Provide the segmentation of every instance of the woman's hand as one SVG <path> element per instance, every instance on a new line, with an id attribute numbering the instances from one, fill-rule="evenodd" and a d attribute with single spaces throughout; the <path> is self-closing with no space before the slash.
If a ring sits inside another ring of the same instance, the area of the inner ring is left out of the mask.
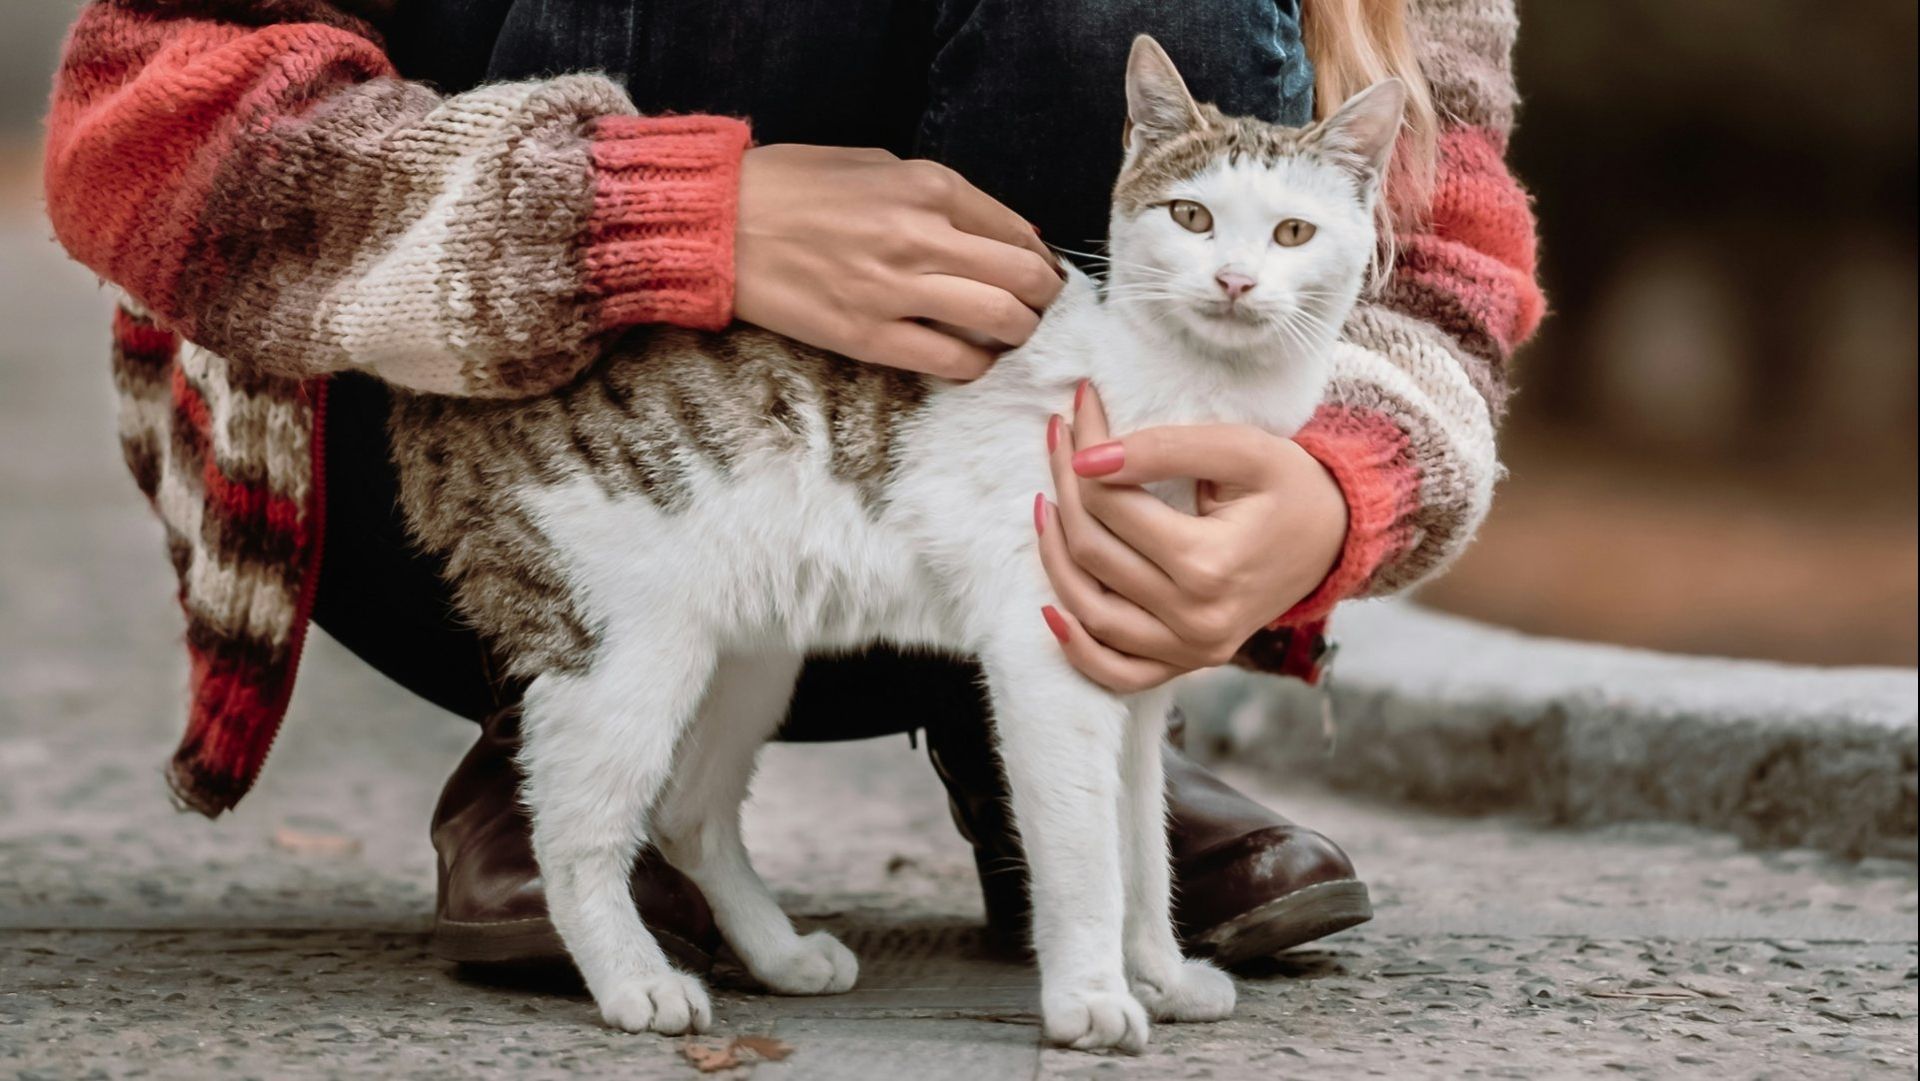
<path id="1" fill-rule="evenodd" d="M 747 150 L 743 161 L 736 243 L 735 313 L 739 319 L 856 359 L 963 381 L 983 374 L 1000 348 L 1024 343 L 1066 279 L 1064 270 L 1029 223 L 945 167 L 929 161 L 902 161 L 883 150 L 772 144 Z"/>
<path id="2" fill-rule="evenodd" d="M 1310 594 L 1333 569 L 1348 528 L 1345 499 L 1329 472 L 1292 441 L 1244 424 L 1151 427 L 1111 440 L 1097 394 L 1083 384 L 1072 425 L 1053 417 L 1047 434 L 1058 505 L 1036 496 L 1035 515 L 1044 567 L 1062 606 L 1042 612 L 1073 665 L 1087 677 L 1119 693 L 1142 691 L 1192 670 L 1227 663 L 1249 637 Z M 1140 487 L 1148 482 L 1192 477 L 1197 483 L 1197 515 L 1174 510 Z"/>

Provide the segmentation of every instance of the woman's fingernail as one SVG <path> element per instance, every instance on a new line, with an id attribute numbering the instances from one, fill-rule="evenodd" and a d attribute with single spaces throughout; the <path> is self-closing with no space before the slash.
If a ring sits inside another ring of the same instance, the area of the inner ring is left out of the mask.
<path id="1" fill-rule="evenodd" d="M 1034 524 L 1037 534 L 1044 534 L 1045 524 L 1047 513 L 1047 507 L 1044 493 L 1038 493 L 1035 498 L 1033 508 Z"/>
<path id="2" fill-rule="evenodd" d="M 1047 441 L 1047 447 L 1050 453 L 1057 449 L 1060 441 L 1063 424 L 1062 418 L 1057 415 L 1051 415 L 1048 422 L 1046 435 Z"/>
<path id="3" fill-rule="evenodd" d="M 1029 225 L 1036 237 L 1042 236 L 1042 232 L 1039 226 L 1030 222 Z"/>
<path id="4" fill-rule="evenodd" d="M 1077 385 L 1074 396 L 1073 407 L 1076 413 L 1080 410 L 1086 394 L 1087 389 L 1090 384 L 1090 379 L 1081 379 Z"/>
<path id="5" fill-rule="evenodd" d="M 1059 642 L 1063 644 L 1068 640 L 1069 628 L 1063 616 L 1052 606 L 1043 606 L 1042 614 L 1050 630 Z"/>
<path id="6" fill-rule="evenodd" d="M 1105 476 L 1119 471 L 1124 463 L 1124 447 L 1121 442 L 1113 441 L 1082 450 L 1075 454 L 1072 460 L 1072 467 L 1078 475 L 1089 477 Z"/>

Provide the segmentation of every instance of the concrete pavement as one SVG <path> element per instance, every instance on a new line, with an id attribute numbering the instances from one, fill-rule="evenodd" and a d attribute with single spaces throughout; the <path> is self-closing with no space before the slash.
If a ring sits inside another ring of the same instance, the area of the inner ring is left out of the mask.
<path id="1" fill-rule="evenodd" d="M 1915 769 L 1920 757 L 1920 675 L 1910 668 L 1820 667 L 1681 655 L 1524 635 L 1391 599 L 1348 605 L 1334 623 L 1340 646 L 1327 697 L 1295 683 L 1225 669 L 1189 683 L 1183 693 L 1198 739 L 1229 754 L 1357 791 L 1388 794 L 1455 811 L 1517 810 L 1567 824 L 1674 820 L 1731 832 L 1751 843 L 1914 860 L 1920 808 Z M 1335 739 L 1328 748 L 1326 710 L 1331 706 Z"/>
<path id="2" fill-rule="evenodd" d="M 438 783 L 472 737 L 467 726 L 393 692 L 327 641 L 314 643 L 287 728 L 256 794 L 221 823 L 172 812 L 159 774 L 180 722 L 179 626 L 158 533 L 116 459 L 105 357 L 104 298 L 44 242 L 44 226 L 16 219 L 0 233 L 0 553 L 0 985 L 0 1077 L 696 1076 L 675 1042 L 608 1032 L 576 990 L 466 983 L 423 952 L 433 877 L 423 827 Z M 1729 837 L 1658 824 L 1560 831 L 1515 818 L 1450 818 L 1242 772 L 1235 777 L 1265 799 L 1342 840 L 1375 890 L 1378 919 L 1243 979 L 1240 1013 L 1219 1026 L 1160 1026 L 1150 1054 L 1131 1060 L 1040 1049 L 1029 970 L 982 951 L 969 861 L 922 757 L 901 741 L 772 749 L 749 818 L 749 842 L 792 911 L 843 933 L 864 961 L 862 988 L 837 999 L 769 999 L 723 972 L 719 1031 L 771 1034 L 793 1045 L 792 1057 L 751 1071 L 768 1078 L 1443 1076 L 1912 1076 L 1915 1068 L 1916 872 L 1907 860 L 1843 862 L 1808 850 L 1750 853 Z"/>

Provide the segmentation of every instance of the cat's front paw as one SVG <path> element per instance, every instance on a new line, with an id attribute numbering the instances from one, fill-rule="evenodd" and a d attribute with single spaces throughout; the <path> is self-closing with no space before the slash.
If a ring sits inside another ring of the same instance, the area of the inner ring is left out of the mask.
<path id="1" fill-rule="evenodd" d="M 823 930 L 796 938 L 791 948 L 771 957 L 753 959 L 749 967 L 753 975 L 772 992 L 785 995 L 818 995 L 843 993 L 853 989 L 858 973 L 857 957 L 835 937 Z"/>
<path id="2" fill-rule="evenodd" d="M 1044 992 L 1042 996 L 1042 1018 L 1044 1034 L 1051 1043 L 1080 1050 L 1116 1049 L 1137 1055 L 1147 1046 L 1149 1027 L 1146 1013 L 1139 1001 L 1126 991 L 1075 989 Z"/>
<path id="3" fill-rule="evenodd" d="M 1231 1015 L 1236 1001 L 1236 988 L 1230 976 L 1205 960 L 1185 960 L 1162 975 L 1150 977 L 1137 974 L 1130 982 L 1135 995 L 1155 1020 L 1181 1022 L 1221 1021 Z"/>
<path id="4" fill-rule="evenodd" d="M 711 1025 L 712 1012 L 708 993 L 697 978 L 675 971 L 669 970 L 624 981 L 597 998 L 602 1016 L 609 1025 L 630 1032 L 654 1032 L 666 1035 L 706 1032 Z"/>

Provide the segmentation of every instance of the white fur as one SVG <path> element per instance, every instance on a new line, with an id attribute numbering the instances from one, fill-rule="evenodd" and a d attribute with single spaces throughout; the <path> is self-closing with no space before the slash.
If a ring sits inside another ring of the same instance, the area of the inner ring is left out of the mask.
<path id="1" fill-rule="evenodd" d="M 588 479 L 518 493 L 557 548 L 586 619 L 600 630 L 600 653 L 585 674 L 546 673 L 526 693 L 523 763 L 552 916 L 609 1024 L 668 1033 L 705 1029 L 711 1009 L 697 980 L 674 972 L 627 896 L 628 867 L 649 839 L 707 895 L 726 938 L 758 979 L 775 991 L 798 994 L 845 992 L 855 981 L 855 957 L 827 934 L 797 935 L 742 849 L 738 817 L 758 749 L 781 719 L 802 655 L 890 642 L 980 657 L 1030 873 L 1045 1035 L 1061 1045 L 1140 1050 L 1149 1018 L 1196 1020 L 1227 1017 L 1235 994 L 1224 973 L 1181 957 L 1170 919 L 1160 744 L 1168 691 L 1118 698 L 1075 673 L 1039 614 L 1052 598 L 1036 552 L 1031 501 L 1051 486 L 1043 443 L 1048 415 L 1065 409 L 1080 378 L 1096 381 L 1117 432 L 1164 423 L 1239 422 L 1289 435 L 1307 419 L 1323 392 L 1329 352 L 1371 251 L 1370 214 L 1335 167 L 1298 162 L 1280 168 L 1220 167 L 1194 179 L 1183 196 L 1208 204 L 1218 224 L 1210 237 L 1184 233 L 1159 208 L 1114 223 L 1116 263 L 1107 301 L 1077 272 L 1032 339 L 971 385 L 939 385 L 900 436 L 901 455 L 879 511 L 829 472 L 827 434 L 814 413 L 808 453 L 751 448 L 726 476 L 696 476 L 690 507 L 668 515 L 640 496 L 611 496 Z M 1210 278 L 1227 262 L 1260 279 L 1254 294 L 1272 317 L 1229 326 L 1199 310 L 1217 300 Z M 1275 216 L 1313 217 L 1322 233 L 1307 246 L 1270 252 Z"/>

